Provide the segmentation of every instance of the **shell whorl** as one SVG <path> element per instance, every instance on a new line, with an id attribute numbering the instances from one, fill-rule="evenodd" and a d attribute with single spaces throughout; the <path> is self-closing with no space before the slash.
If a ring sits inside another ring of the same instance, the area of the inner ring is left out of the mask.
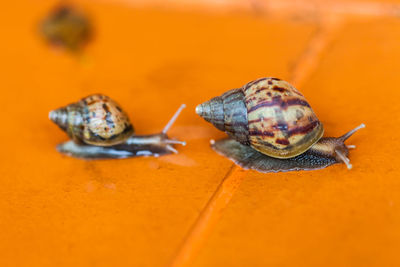
<path id="1" fill-rule="evenodd" d="M 68 127 L 68 112 L 66 107 L 63 107 L 52 111 L 50 111 L 49 115 L 49 119 L 55 123 L 57 125 L 64 131 L 67 131 Z"/>
<path id="2" fill-rule="evenodd" d="M 86 97 L 75 103 L 70 104 L 65 107 L 60 108 L 50 112 L 49 118 L 63 130 L 77 143 L 83 143 L 100 146 L 109 146 L 121 143 L 130 137 L 134 132 L 133 127 L 129 120 L 129 118 L 116 102 L 104 95 L 97 94 Z"/>
<path id="3" fill-rule="evenodd" d="M 247 114 L 245 103 L 245 97 L 241 89 L 233 89 L 221 95 L 201 104 L 196 107 L 196 113 L 212 124 L 221 131 L 225 131 L 228 135 L 243 144 L 250 145 L 248 137 L 249 136 Z"/>
<path id="4" fill-rule="evenodd" d="M 221 96 L 212 99 L 198 106 L 196 112 L 206 120 L 212 123 L 219 129 L 228 133 L 228 135 L 243 144 L 248 144 L 261 153 L 277 158 L 290 158 L 299 155 L 307 150 L 323 136 L 323 127 L 304 97 L 298 90 L 288 83 L 276 78 L 263 78 L 251 82 L 239 89 L 230 90 Z"/>

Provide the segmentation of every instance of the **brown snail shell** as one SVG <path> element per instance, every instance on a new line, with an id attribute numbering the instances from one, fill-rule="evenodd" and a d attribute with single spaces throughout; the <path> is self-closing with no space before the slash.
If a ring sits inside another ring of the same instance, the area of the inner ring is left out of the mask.
<path id="1" fill-rule="evenodd" d="M 346 139 L 363 125 L 339 138 L 321 138 L 324 132 L 322 123 L 318 119 L 308 102 L 300 92 L 287 82 L 276 78 L 261 78 L 247 84 L 241 88 L 228 91 L 220 96 L 216 97 L 197 106 L 196 113 L 212 124 L 221 131 L 225 131 L 233 140 L 221 140 L 212 144 L 213 148 L 218 152 L 230 158 L 243 167 L 256 169 L 263 172 L 274 171 L 305 170 L 322 168 L 338 162 L 344 162 L 350 166 L 347 156 L 348 150 L 344 143 Z"/>
<path id="2" fill-rule="evenodd" d="M 134 135 L 134 129 L 130 121 L 128 116 L 116 102 L 109 97 L 101 94 L 95 94 L 86 97 L 75 103 L 54 110 L 49 113 L 49 118 L 71 137 L 72 141 L 60 144 L 57 148 L 61 152 L 75 157 L 91 159 L 96 158 L 122 158 L 138 156 L 158 156 L 171 153 L 178 153 L 172 146 L 178 144 L 185 145 L 185 142 L 180 141 L 173 139 L 168 139 L 167 132 L 175 121 L 185 105 L 181 106 L 161 132 L 156 134 L 144 135 Z"/>
<path id="3" fill-rule="evenodd" d="M 84 98 L 77 102 L 55 110 L 50 112 L 49 116 L 51 120 L 57 124 L 62 130 L 66 131 L 70 138 L 77 142 L 81 142 L 92 145 L 109 146 L 124 142 L 133 134 L 134 130 L 128 116 L 117 103 L 107 96 L 99 94 L 95 94 Z"/>
<path id="4" fill-rule="evenodd" d="M 227 132 L 232 137 L 243 144 L 247 144 L 256 150 L 266 155 L 278 158 L 291 158 L 304 152 L 321 138 L 323 134 L 323 127 L 303 95 L 295 88 L 287 82 L 274 78 L 264 78 L 246 84 L 243 88 L 231 90 L 198 106 L 196 112 L 206 120 L 214 124 L 217 128 Z"/>

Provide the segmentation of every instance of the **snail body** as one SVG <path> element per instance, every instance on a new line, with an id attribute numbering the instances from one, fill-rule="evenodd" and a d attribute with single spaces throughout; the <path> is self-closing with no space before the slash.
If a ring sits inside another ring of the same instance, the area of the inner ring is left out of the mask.
<path id="1" fill-rule="evenodd" d="M 255 169 L 261 172 L 320 169 L 335 163 L 344 162 L 351 168 L 348 158 L 348 148 L 343 142 L 348 138 L 358 129 L 364 127 L 363 125 L 338 138 L 327 137 L 323 138 L 323 126 L 302 94 L 295 88 L 287 82 L 276 78 L 263 78 L 250 82 L 241 88 L 231 90 L 196 107 L 196 113 L 212 124 L 218 129 L 227 133 L 231 139 L 222 140 L 212 143 L 212 147 L 218 152 L 226 156 L 245 168 Z"/>
<path id="2" fill-rule="evenodd" d="M 128 116 L 118 104 L 109 97 L 101 94 L 95 94 L 84 98 L 77 102 L 54 110 L 49 113 L 49 118 L 68 134 L 72 140 L 68 142 L 58 145 L 58 150 L 62 153 L 81 158 L 123 158 L 137 156 L 157 156 L 177 151 L 173 148 L 172 144 L 184 144 L 186 143 L 168 138 L 167 132 L 185 105 L 182 105 L 161 133 L 149 135 L 134 135 L 134 128 Z"/>

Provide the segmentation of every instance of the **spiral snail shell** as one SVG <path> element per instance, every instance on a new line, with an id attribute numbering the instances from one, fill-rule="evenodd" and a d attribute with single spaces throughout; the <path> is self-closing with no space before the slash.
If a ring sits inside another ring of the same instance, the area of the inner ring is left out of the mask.
<path id="1" fill-rule="evenodd" d="M 117 103 L 107 96 L 97 94 L 86 97 L 77 102 L 50 112 L 49 117 L 76 142 L 94 145 L 109 146 L 114 145 L 126 140 L 133 134 L 134 130 L 128 116 L 120 107 Z"/>
<path id="2" fill-rule="evenodd" d="M 82 158 L 121 158 L 137 156 L 157 156 L 177 151 L 173 148 L 172 144 L 185 144 L 185 142 L 167 138 L 167 132 L 177 118 L 180 112 L 186 106 L 182 105 L 161 133 L 149 135 L 134 135 L 134 129 L 127 114 L 123 110 L 116 102 L 109 97 L 101 94 L 95 94 L 86 97 L 75 103 L 54 110 L 49 113 L 49 118 L 63 130 L 73 140 L 59 145 L 58 150 L 63 153 Z"/>
<path id="3" fill-rule="evenodd" d="M 343 142 L 357 130 L 364 127 L 363 124 L 339 138 L 322 138 L 324 131 L 323 126 L 302 94 L 288 82 L 275 78 L 262 78 L 246 84 L 241 88 L 231 90 L 196 107 L 196 113 L 222 131 L 226 132 L 231 138 L 215 142 L 211 145 L 216 151 L 228 157 L 243 167 L 258 170 L 263 172 L 320 169 L 335 163 L 344 162 L 351 168 L 348 158 L 348 147 Z"/>

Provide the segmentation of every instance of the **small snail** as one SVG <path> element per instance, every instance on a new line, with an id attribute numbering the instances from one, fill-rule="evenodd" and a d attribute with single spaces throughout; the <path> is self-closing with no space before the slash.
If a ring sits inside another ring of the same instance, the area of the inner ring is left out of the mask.
<path id="1" fill-rule="evenodd" d="M 221 154 L 229 158 L 245 169 L 253 169 L 263 172 L 273 172 L 299 170 L 311 170 L 320 169 L 336 163 L 345 163 L 350 170 L 352 166 L 348 158 L 349 149 L 356 146 L 346 146 L 343 142 L 358 130 L 365 127 L 364 123 L 340 137 L 323 137 L 323 126 L 302 94 L 295 88 L 287 82 L 276 78 L 262 78 L 251 82 L 239 89 L 233 89 L 196 107 L 196 113 L 222 131 L 226 132 L 230 138 L 212 142 L 212 148 Z"/>
<path id="2" fill-rule="evenodd" d="M 49 43 L 56 46 L 61 46 L 71 51 L 77 51 L 81 48 L 88 42 L 92 35 L 92 26 L 86 16 L 79 10 L 70 6 L 65 5 L 61 5 L 51 12 L 51 14 L 40 23 L 40 30 L 42 34 Z"/>
<path id="3" fill-rule="evenodd" d="M 58 145 L 57 148 L 59 152 L 75 157 L 88 159 L 105 158 L 123 158 L 139 156 L 158 156 L 171 153 L 178 153 L 172 145 L 177 144 L 185 145 L 185 142 L 167 138 L 167 132 L 180 114 L 185 105 L 181 106 L 164 128 L 161 133 L 148 135 L 134 135 L 134 129 L 127 115 L 116 102 L 107 96 L 99 94 L 95 94 L 84 98 L 79 101 L 49 112 L 49 118 L 68 134 L 72 140 Z"/>

